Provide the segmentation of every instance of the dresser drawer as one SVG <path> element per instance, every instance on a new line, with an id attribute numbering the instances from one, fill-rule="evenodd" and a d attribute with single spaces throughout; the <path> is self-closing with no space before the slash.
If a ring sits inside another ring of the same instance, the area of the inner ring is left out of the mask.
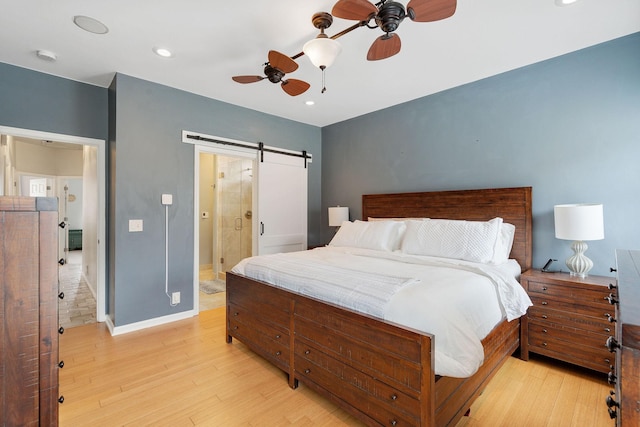
<path id="1" fill-rule="evenodd" d="M 541 333 L 535 332 L 531 330 L 529 333 L 529 347 L 530 351 L 562 360 L 602 372 L 607 373 L 610 371 L 610 366 L 615 363 L 615 355 L 609 352 L 604 345 L 606 339 L 602 341 L 602 347 L 598 348 L 578 343 L 569 343 Z"/>
<path id="2" fill-rule="evenodd" d="M 607 320 L 607 315 L 612 313 L 613 307 L 607 304 L 589 306 L 554 298 L 553 296 L 549 296 L 534 294 L 529 294 L 534 307 L 550 310 L 556 310 L 564 312 L 568 314 L 576 315 L 576 314 L 593 317 L 593 318 Z"/>
<path id="3" fill-rule="evenodd" d="M 610 292 L 606 287 L 602 286 L 590 285 L 573 286 L 564 284 L 559 284 L 552 282 L 548 283 L 528 280 L 528 292 L 532 295 L 539 297 L 565 301 L 573 303 L 591 306 L 596 305 L 605 307 L 610 305 L 607 299 L 606 299 Z"/>
<path id="4" fill-rule="evenodd" d="M 250 347 L 256 352 L 271 361 L 284 370 L 288 369 L 289 363 L 289 341 L 290 337 L 287 330 L 272 324 L 266 323 L 249 314 L 241 307 L 230 305 L 229 313 L 232 313 L 227 320 L 229 330 L 232 335 Z"/>
<path id="5" fill-rule="evenodd" d="M 322 388 L 329 390 L 336 396 L 383 425 L 414 426 L 419 424 L 420 405 L 417 400 L 360 371 L 349 366 L 323 353 L 313 347 L 296 344 L 295 365 L 295 377 L 306 383 L 310 381 Z M 339 383 L 341 387 L 334 387 Z"/>
<path id="6" fill-rule="evenodd" d="M 572 328 L 564 325 L 557 325 L 534 321 L 529 321 L 529 335 L 543 337 L 547 336 L 551 339 L 563 341 L 568 345 L 579 344 L 592 347 L 598 350 L 602 349 L 609 335 L 596 333 L 579 329 Z"/>
<path id="7" fill-rule="evenodd" d="M 546 306 L 534 306 L 529 308 L 528 313 L 529 322 L 533 322 L 541 324 L 552 325 L 561 325 L 570 328 L 595 333 L 606 337 L 611 335 L 615 329 L 615 324 L 608 321 L 608 313 L 601 313 L 601 317 L 587 316 L 567 311 L 554 310 Z"/>

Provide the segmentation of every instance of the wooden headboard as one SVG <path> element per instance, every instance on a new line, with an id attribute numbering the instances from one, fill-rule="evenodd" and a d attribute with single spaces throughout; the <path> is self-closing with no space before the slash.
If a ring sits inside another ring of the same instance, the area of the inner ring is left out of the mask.
<path id="1" fill-rule="evenodd" d="M 513 246 L 510 257 L 516 259 L 524 271 L 532 267 L 532 210 L 531 187 L 426 192 L 362 195 L 362 212 L 363 220 L 370 218 L 429 218 L 485 221 L 497 217 L 503 218 L 504 222 L 513 224 L 516 228 Z"/>

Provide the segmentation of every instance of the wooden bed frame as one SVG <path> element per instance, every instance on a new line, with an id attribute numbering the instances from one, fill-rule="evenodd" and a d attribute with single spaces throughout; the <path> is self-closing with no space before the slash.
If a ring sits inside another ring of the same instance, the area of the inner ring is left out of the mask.
<path id="1" fill-rule="evenodd" d="M 502 322 L 483 340 L 485 360 L 479 371 L 469 378 L 455 378 L 434 375 L 434 336 L 274 287 L 268 284 L 228 272 L 227 277 L 227 342 L 237 339 L 288 374 L 289 385 L 294 389 L 301 382 L 329 399 L 368 425 L 375 426 L 449 426 L 457 423 L 506 359 L 519 347 L 520 321 Z M 518 260 L 524 271 L 531 268 L 531 187 L 370 195 L 363 195 L 363 219 L 372 218 L 422 217 L 476 220 L 488 220 L 498 216 L 517 227 L 511 257 Z"/>

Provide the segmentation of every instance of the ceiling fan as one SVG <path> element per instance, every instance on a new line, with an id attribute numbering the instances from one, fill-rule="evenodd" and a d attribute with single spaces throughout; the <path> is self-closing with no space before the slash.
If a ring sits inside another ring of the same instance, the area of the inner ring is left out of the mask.
<path id="1" fill-rule="evenodd" d="M 367 54 L 367 59 L 371 61 L 385 59 L 398 53 L 401 48 L 400 37 L 394 33 L 405 17 L 409 17 L 412 21 L 421 22 L 431 22 L 441 20 L 452 16 L 456 9 L 457 0 L 410 0 L 406 8 L 399 2 L 382 0 L 375 5 L 367 0 L 338 0 L 331 12 L 333 16 L 344 19 L 360 21 L 369 28 L 379 27 L 385 33 L 374 41 Z M 375 25 L 370 24 L 373 20 Z"/>
<path id="2" fill-rule="evenodd" d="M 262 80 L 267 79 L 273 83 L 280 83 L 283 90 L 291 96 L 296 96 L 301 94 L 309 89 L 310 84 L 304 81 L 296 79 L 284 79 L 285 74 L 291 73 L 298 69 L 298 64 L 291 58 L 281 53 L 271 49 L 268 54 L 268 62 L 264 64 L 264 72 L 265 76 L 253 75 L 245 75 L 231 77 L 234 81 L 245 84 L 250 83 L 254 83 Z"/>

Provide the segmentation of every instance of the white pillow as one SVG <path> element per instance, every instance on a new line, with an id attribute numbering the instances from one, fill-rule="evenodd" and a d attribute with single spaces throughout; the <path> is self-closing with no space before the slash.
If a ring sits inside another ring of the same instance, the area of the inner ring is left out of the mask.
<path id="1" fill-rule="evenodd" d="M 329 244 L 330 246 L 349 247 L 353 247 L 386 251 L 393 251 L 399 248 L 406 226 L 403 221 L 376 221 L 368 222 L 356 220 L 355 222 L 344 221 L 336 234 Z"/>
<path id="2" fill-rule="evenodd" d="M 471 221 L 434 219 L 423 221 L 407 221 L 407 229 L 401 246 L 402 252 L 409 254 L 423 255 L 459 259 L 473 262 L 490 263 L 494 258 L 496 244 L 500 234 L 502 222 L 502 218 L 495 218 L 489 221 Z"/>
<path id="3" fill-rule="evenodd" d="M 504 223 L 503 221 L 501 228 L 499 237 L 496 242 L 496 245 L 494 251 L 494 256 L 490 264 L 495 264 L 497 265 L 502 264 L 508 261 L 511 250 L 513 245 L 515 232 L 515 226 L 509 223 Z"/>

